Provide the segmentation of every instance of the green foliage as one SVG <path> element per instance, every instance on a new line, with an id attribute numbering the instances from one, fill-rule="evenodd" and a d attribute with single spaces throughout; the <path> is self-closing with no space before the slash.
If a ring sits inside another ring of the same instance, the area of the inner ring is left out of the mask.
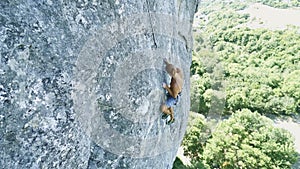
<path id="1" fill-rule="evenodd" d="M 206 142 L 211 135 L 209 127 L 204 117 L 198 114 L 199 115 L 191 113 L 187 132 L 182 143 L 182 145 L 184 149 L 184 155 L 187 156 L 194 161 L 198 161 L 203 158 L 202 157 L 203 149 L 206 143 Z"/>
<path id="2" fill-rule="evenodd" d="M 300 5 L 300 1 L 298 0 L 292 0 L 289 2 L 285 0 L 256 0 L 256 2 L 259 2 L 272 7 L 279 8 L 297 7 L 299 7 Z"/>
<path id="3" fill-rule="evenodd" d="M 178 157 L 177 156 L 173 164 L 173 168 L 171 169 L 188 169 Z"/>
<path id="4" fill-rule="evenodd" d="M 210 98 L 205 97 L 206 95 L 205 96 L 206 90 L 207 92 L 210 87 L 210 79 L 208 74 L 203 74 L 202 78 L 201 76 L 201 79 L 199 75 L 195 75 L 192 77 L 191 78 L 191 97 L 190 95 L 191 103 L 191 111 L 198 112 L 202 113 L 200 114 L 205 114 L 208 112 L 209 108 L 209 103 L 208 99 Z"/>
<path id="5" fill-rule="evenodd" d="M 198 161 L 194 163 L 191 164 L 191 166 L 185 166 L 181 160 L 180 160 L 177 156 L 173 164 L 173 168 L 171 169 L 205 169 L 207 168 L 203 163 L 202 161 Z"/>
<path id="6" fill-rule="evenodd" d="M 204 161 L 193 161 L 191 165 L 187 167 L 189 168 L 187 169 L 209 169 L 209 167 L 202 162 Z"/>
<path id="7" fill-rule="evenodd" d="M 299 50 L 300 46 L 295 43 L 300 43 L 300 35 L 292 31 L 288 31 L 283 32 L 279 31 L 259 30 L 250 30 L 247 28 L 243 28 L 236 30 L 231 30 L 222 32 L 216 35 L 217 39 L 216 44 L 220 43 L 224 43 L 224 50 L 215 51 L 224 62 L 225 66 L 225 75 L 228 82 L 226 91 L 227 101 L 227 111 L 231 112 L 243 108 L 248 108 L 254 111 L 258 111 L 262 113 L 287 114 L 300 113 L 297 109 L 297 104 L 298 97 L 290 93 L 297 93 L 296 86 L 292 87 L 291 84 L 300 80 L 300 76 L 290 75 L 288 74 L 295 74 L 293 72 L 299 69 L 300 54 Z M 291 83 L 284 79 L 285 75 L 294 77 L 289 80 Z M 285 104 L 288 99 L 289 104 Z M 232 50 L 232 47 L 238 50 Z"/>
<path id="8" fill-rule="evenodd" d="M 246 7 L 246 3 L 239 4 L 235 2 L 212 1 L 210 2 L 203 2 L 199 9 L 203 15 L 207 15 L 208 20 L 204 21 L 196 32 L 191 70 L 191 110 L 204 115 L 210 115 L 209 112 L 221 112 L 232 115 L 229 119 L 219 124 L 215 131 L 211 135 L 207 121 L 203 118 L 193 116 L 182 144 L 186 155 L 191 159 L 191 169 L 202 168 L 222 168 L 227 169 L 246 168 L 290 168 L 297 158 L 291 134 L 285 130 L 273 127 L 272 121 L 259 114 L 273 114 L 288 115 L 300 113 L 300 35 L 297 28 L 293 27 L 283 31 L 273 31 L 265 29 L 252 29 L 240 27 L 242 23 L 248 22 L 249 15 L 236 12 Z M 227 93 L 223 111 L 211 111 L 217 109 L 213 99 L 216 95 L 216 91 Z M 286 2 L 276 0 L 263 3 L 281 4 Z M 296 1 L 291 1 L 288 6 L 296 6 Z"/>
<path id="9" fill-rule="evenodd" d="M 233 7 L 237 6 L 235 2 L 228 3 L 217 1 L 200 6 L 200 11 L 210 16 L 206 26 L 201 28 L 195 39 L 195 52 L 194 50 L 191 71 L 192 75 L 191 98 L 191 103 L 192 111 L 198 112 L 207 115 L 211 107 L 211 91 L 217 90 L 216 84 L 222 82 L 216 82 L 215 73 L 218 65 L 222 65 L 220 68 L 224 78 L 223 82 L 226 82 L 226 97 L 224 113 L 229 114 L 238 110 L 245 108 L 264 114 L 283 114 L 287 115 L 300 113 L 299 83 L 300 79 L 299 73 L 300 67 L 300 35 L 295 28 L 283 31 L 273 31 L 265 29 L 252 29 L 239 27 L 240 23 L 244 23 L 248 21 L 250 15 L 237 13 L 238 8 Z"/>
<path id="10" fill-rule="evenodd" d="M 300 74 L 300 70 L 294 70 L 294 71 L 287 75 L 284 80 L 283 85 L 283 91 L 287 93 L 290 96 L 294 98 L 299 101 L 300 99 L 300 77 L 299 79 Z"/>
<path id="11" fill-rule="evenodd" d="M 205 169 L 202 159 L 203 150 L 207 141 L 211 135 L 210 127 L 209 126 L 204 116 L 201 115 L 197 113 L 191 112 L 190 111 L 190 116 L 189 116 L 187 132 L 183 140 L 182 144 L 184 151 L 184 155 L 190 158 L 191 160 L 191 166 L 185 166 L 189 169 L 199 169 L 197 168 Z"/>
<path id="12" fill-rule="evenodd" d="M 297 154 L 294 148 L 293 140 L 290 133 L 282 129 L 273 127 L 271 121 L 265 117 L 262 116 L 257 113 L 253 113 L 248 110 L 244 109 L 236 113 L 227 120 L 224 121 L 219 124 L 204 149 L 204 151 L 200 149 L 203 153 L 203 158 L 205 163 L 212 168 L 224 168 L 228 169 L 245 168 L 279 168 L 281 169 L 290 168 L 292 164 L 296 162 L 297 158 Z"/>

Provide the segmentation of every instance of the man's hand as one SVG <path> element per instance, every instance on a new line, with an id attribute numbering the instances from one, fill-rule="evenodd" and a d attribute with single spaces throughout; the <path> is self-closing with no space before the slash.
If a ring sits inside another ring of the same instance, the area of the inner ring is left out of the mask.
<path id="1" fill-rule="evenodd" d="M 165 88 L 166 90 L 167 87 L 166 83 L 163 83 L 163 88 Z"/>

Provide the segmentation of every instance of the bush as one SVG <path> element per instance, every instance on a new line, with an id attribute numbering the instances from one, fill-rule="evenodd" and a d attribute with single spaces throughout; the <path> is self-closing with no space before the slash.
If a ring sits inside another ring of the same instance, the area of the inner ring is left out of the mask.
<path id="1" fill-rule="evenodd" d="M 209 110 L 209 103 L 207 99 L 207 98 L 203 97 L 205 96 L 204 94 L 210 87 L 210 79 L 209 74 L 204 74 L 202 78 L 198 75 L 193 75 L 191 78 L 191 97 L 190 95 L 191 101 L 191 107 L 190 109 L 191 111 L 203 114 L 207 114 Z"/>
<path id="2" fill-rule="evenodd" d="M 204 162 L 208 167 L 215 168 L 224 168 L 228 169 L 245 168 L 276 168 L 280 169 L 291 168 L 292 164 L 296 162 L 297 158 L 297 154 L 294 147 L 293 139 L 290 133 L 283 129 L 273 127 L 271 120 L 255 112 L 254 113 L 247 109 L 242 110 L 237 112 L 227 120 L 220 123 L 217 127 L 215 131 L 203 150 L 203 158 Z"/>
<path id="3" fill-rule="evenodd" d="M 181 158 L 176 157 L 176 158 L 173 164 L 173 168 L 171 169 L 188 169 L 183 163 L 180 159 Z"/>
<path id="4" fill-rule="evenodd" d="M 260 2 L 264 4 L 265 5 L 266 5 L 276 8 L 280 8 L 285 9 L 291 7 L 298 7 L 300 4 L 300 2 L 296 0 L 289 1 L 289 2 L 282 0 L 257 0 L 255 1 Z"/>
<path id="5" fill-rule="evenodd" d="M 183 140 L 182 144 L 184 151 L 184 155 L 189 157 L 192 161 L 198 161 L 203 158 L 202 157 L 203 149 L 205 145 L 206 142 L 210 136 L 211 135 L 210 130 L 204 116 L 191 112 L 189 122 L 188 129 L 187 127 L 187 132 Z"/>
<path id="6" fill-rule="evenodd" d="M 185 166 L 181 160 L 179 159 L 181 158 L 176 157 L 176 158 L 173 164 L 173 168 L 171 169 L 205 169 L 205 167 L 203 163 L 201 162 L 203 161 L 201 161 L 194 163 L 190 166 Z"/>

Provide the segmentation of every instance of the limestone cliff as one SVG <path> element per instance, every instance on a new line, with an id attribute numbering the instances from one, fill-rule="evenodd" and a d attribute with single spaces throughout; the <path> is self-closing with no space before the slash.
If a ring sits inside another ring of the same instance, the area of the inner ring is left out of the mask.
<path id="1" fill-rule="evenodd" d="M 0 2 L 0 107 L 0 168 L 55 168 L 70 169 L 103 168 L 170 169 L 185 131 L 189 107 L 189 70 L 191 59 L 192 40 L 191 35 L 191 27 L 193 16 L 198 4 L 197 0 L 108 0 L 94 1 L 80 0 L 76 1 L 30 0 L 23 1 L 14 0 Z M 170 80 L 164 69 L 163 58 L 167 58 L 172 62 L 184 70 L 185 82 L 181 100 L 175 109 L 176 122 L 168 126 L 161 118 L 160 105 L 165 98 L 165 92 L 162 87 L 162 83 Z"/>

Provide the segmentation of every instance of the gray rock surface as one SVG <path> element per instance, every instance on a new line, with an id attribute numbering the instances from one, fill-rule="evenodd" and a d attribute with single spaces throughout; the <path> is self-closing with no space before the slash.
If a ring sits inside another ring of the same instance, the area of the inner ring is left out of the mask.
<path id="1" fill-rule="evenodd" d="M 189 72 L 192 45 L 191 28 L 194 13 L 198 4 L 197 0 L 108 0 L 94 1 L 80 0 L 76 1 L 30 0 L 22 1 L 13 0 L 9 1 L 1 0 L 0 6 L 0 167 L 5 169 L 42 168 L 85 169 L 101 168 L 105 169 L 114 168 L 158 169 L 171 168 L 181 141 L 185 131 L 189 107 Z M 163 81 L 168 83 L 170 79 L 164 70 L 163 58 L 167 58 L 173 63 L 184 70 L 185 82 L 181 100 L 175 108 L 175 123 L 167 126 L 161 118 L 159 107 L 165 98 L 165 92 L 162 87 Z"/>

